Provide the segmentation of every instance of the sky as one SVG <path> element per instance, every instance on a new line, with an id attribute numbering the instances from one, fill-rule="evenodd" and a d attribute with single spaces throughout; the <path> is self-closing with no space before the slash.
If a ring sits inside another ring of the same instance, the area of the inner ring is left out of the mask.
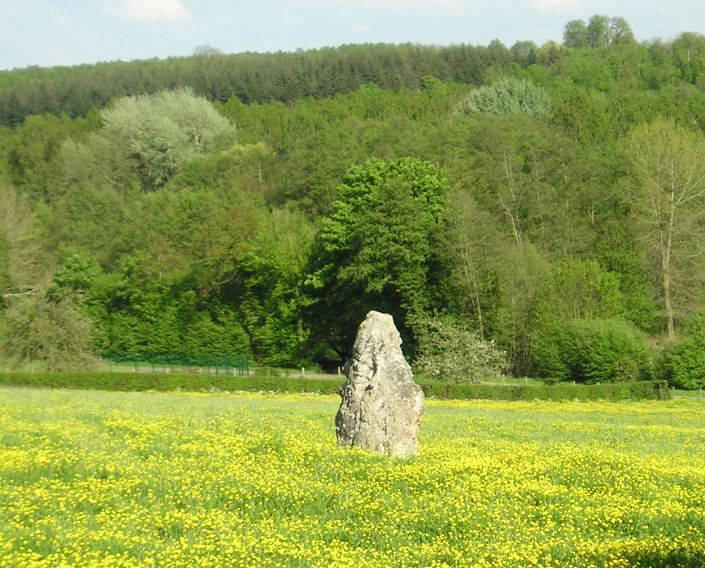
<path id="1" fill-rule="evenodd" d="M 33 66 L 73 65 L 109 61 L 189 56 L 200 46 L 210 46 L 226 53 L 290 51 L 356 43 L 412 43 L 444 46 L 461 44 L 486 45 L 497 38 L 509 48 L 517 41 L 533 41 L 539 45 L 551 40 L 561 42 L 565 23 L 577 19 L 588 21 L 593 14 L 624 17 L 639 41 L 655 39 L 670 40 L 685 32 L 705 33 L 705 0 L 281 0 L 0 0 L 0 70 Z"/>

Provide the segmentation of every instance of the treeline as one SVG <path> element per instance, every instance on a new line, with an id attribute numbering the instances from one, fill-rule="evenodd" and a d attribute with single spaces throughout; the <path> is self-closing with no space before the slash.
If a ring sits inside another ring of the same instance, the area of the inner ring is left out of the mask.
<path id="1" fill-rule="evenodd" d="M 384 89 L 420 88 L 425 76 L 471 84 L 481 84 L 491 68 L 504 69 L 521 58 L 499 43 L 490 46 L 427 47 L 413 44 L 399 45 L 376 44 L 352 45 L 291 53 L 269 53 L 213 54 L 161 60 L 107 63 L 65 68 L 31 68 L 0 73 L 0 124 L 11 126 L 21 123 L 26 116 L 45 113 L 66 114 L 73 118 L 84 115 L 92 108 L 101 108 L 111 100 L 127 95 L 146 94 L 188 85 L 197 93 L 213 101 L 225 102 L 235 97 L 245 103 L 288 102 L 310 97 L 319 99 L 353 91 L 365 84 L 373 83 Z M 533 57 L 548 60 L 555 55 L 551 46 L 542 50 L 532 45 Z"/>
<path id="2" fill-rule="evenodd" d="M 354 45 L 295 52 L 225 54 L 213 52 L 186 57 L 51 68 L 34 67 L 0 72 L 0 125 L 17 126 L 28 116 L 46 113 L 79 117 L 120 97 L 188 86 L 211 101 L 225 102 L 235 97 L 245 103 L 290 102 L 309 97 L 320 99 L 354 91 L 363 85 L 372 83 L 387 90 L 423 88 L 425 76 L 466 85 L 479 85 L 507 73 L 512 74 L 528 69 L 538 74 L 541 81 L 563 80 L 568 76 L 576 83 L 592 89 L 607 90 L 616 81 L 633 87 L 658 89 L 666 82 L 682 82 L 701 86 L 705 78 L 705 39 L 701 34 L 685 33 L 670 43 L 653 41 L 645 45 L 637 45 L 627 23 L 620 19 L 595 16 L 588 25 L 578 19 L 566 24 L 563 45 L 550 41 L 540 47 L 529 41 L 518 41 L 509 48 L 496 40 L 487 46 L 471 45 L 437 46 L 376 44 Z M 595 49 L 620 46 L 597 55 Z"/>
<path id="3" fill-rule="evenodd" d="M 48 370 L 90 365 L 93 354 L 249 354 L 265 365 L 337 367 L 346 359 L 358 324 L 370 308 L 392 313 L 403 335 L 405 352 L 430 376 L 439 368 L 447 379 L 507 373 L 595 383 L 661 377 L 687 388 L 703 384 L 705 329 L 704 243 L 705 167 L 703 160 L 705 37 L 687 33 L 670 43 L 638 44 L 619 21 L 596 15 L 585 27 L 587 44 L 580 44 L 581 25 L 568 23 L 563 45 L 520 42 L 508 49 L 495 41 L 488 47 L 355 46 L 288 54 L 204 55 L 181 59 L 9 72 L 0 77 L 0 113 L 5 124 L 0 145 L 0 337 L 7 366 L 29 361 Z"/>

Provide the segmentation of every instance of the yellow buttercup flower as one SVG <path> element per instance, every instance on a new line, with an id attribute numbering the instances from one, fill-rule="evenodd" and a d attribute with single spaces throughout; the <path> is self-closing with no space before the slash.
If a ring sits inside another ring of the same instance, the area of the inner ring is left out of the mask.
<path id="1" fill-rule="evenodd" d="M 675 401 L 562 403 L 536 402 L 428 401 L 421 429 L 419 454 L 402 461 L 336 445 L 333 422 L 339 398 L 322 396 L 249 394 L 113 393 L 44 390 L 0 387 L 0 567 L 287 567 L 558 567 L 705 566 L 705 408 L 698 402 Z"/>

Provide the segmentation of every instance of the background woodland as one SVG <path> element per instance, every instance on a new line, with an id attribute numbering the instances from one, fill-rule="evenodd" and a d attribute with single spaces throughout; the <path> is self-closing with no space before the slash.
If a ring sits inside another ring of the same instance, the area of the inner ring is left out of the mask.
<path id="1" fill-rule="evenodd" d="M 705 347 L 705 36 L 687 32 L 672 40 L 638 43 L 624 19 L 595 16 L 566 23 L 562 43 L 473 46 L 354 45 L 291 53 L 226 55 L 209 48 L 190 57 L 0 72 L 0 339 L 4 366 L 36 365 L 47 370 L 90 367 L 100 356 L 188 354 L 201 357 L 243 353 L 268 366 L 336 368 L 348 356 L 357 326 L 371 308 L 394 314 L 408 358 L 431 375 L 441 362 L 458 361 L 444 370 L 444 377 L 472 381 L 485 372 L 594 383 L 663 377 L 686 389 L 705 385 Z"/>

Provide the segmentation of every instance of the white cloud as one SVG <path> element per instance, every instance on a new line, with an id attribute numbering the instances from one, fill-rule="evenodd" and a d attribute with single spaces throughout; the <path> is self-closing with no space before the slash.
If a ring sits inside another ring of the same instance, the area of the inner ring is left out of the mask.
<path id="1" fill-rule="evenodd" d="M 466 12 L 467 8 L 477 4 L 477 0 L 324 0 L 340 4 L 345 4 L 368 10 L 382 10 L 395 9 L 417 11 L 425 11 L 427 10 L 440 13 L 460 14 Z"/>
<path id="2" fill-rule="evenodd" d="M 581 0 L 529 0 L 529 5 L 541 11 L 552 12 L 564 12 L 580 8 L 582 4 Z"/>
<path id="3" fill-rule="evenodd" d="M 353 23 L 350 27 L 351 30 L 355 32 L 359 32 L 364 33 L 369 31 L 369 27 L 363 24 L 359 23 Z"/>
<path id="4" fill-rule="evenodd" d="M 104 10 L 108 13 L 115 15 L 123 19 L 151 23 L 164 23 L 181 22 L 189 20 L 193 17 L 192 13 L 182 4 L 181 0 L 117 0 L 117 5 L 113 4 L 105 7 Z"/>

